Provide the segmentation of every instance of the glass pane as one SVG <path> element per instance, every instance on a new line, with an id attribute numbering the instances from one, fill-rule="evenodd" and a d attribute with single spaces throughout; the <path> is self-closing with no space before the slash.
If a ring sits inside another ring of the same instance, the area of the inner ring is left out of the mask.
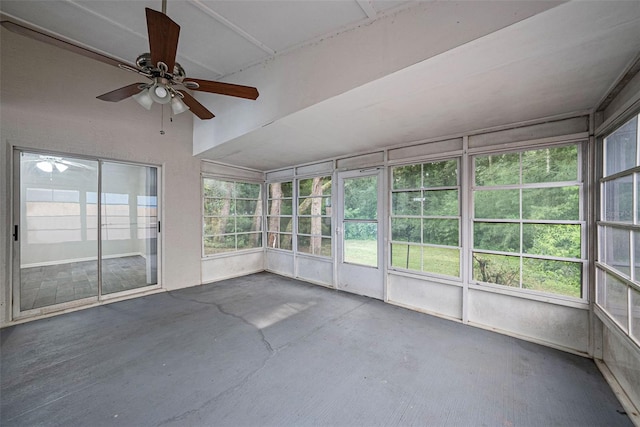
<path id="1" fill-rule="evenodd" d="M 605 177 L 631 168 L 636 165 L 636 161 L 638 116 L 635 116 L 612 134 L 605 138 L 604 145 L 606 163 L 605 166 Z"/>
<path id="2" fill-rule="evenodd" d="M 455 277 L 460 277 L 460 253 L 459 249 L 433 247 L 425 246 L 423 249 L 423 271 Z"/>
<path id="3" fill-rule="evenodd" d="M 610 274 L 605 274 L 605 291 L 603 308 L 615 319 L 619 322 L 620 326 L 626 331 L 628 330 L 628 286 Z"/>
<path id="4" fill-rule="evenodd" d="M 491 190 L 489 191 L 474 191 L 474 217 L 488 219 L 520 219 L 519 194 L 519 190 Z"/>
<path id="5" fill-rule="evenodd" d="M 393 180 L 393 189 L 417 189 L 421 188 L 421 164 L 413 165 L 398 167 L 394 167 L 392 170 Z"/>
<path id="6" fill-rule="evenodd" d="M 421 215 L 422 203 L 422 195 L 420 191 L 413 192 L 400 192 L 392 193 L 392 215 L 413 215 L 417 216 Z"/>
<path id="7" fill-rule="evenodd" d="M 522 288 L 574 297 L 581 298 L 582 267 L 582 263 L 569 262 L 550 260 L 523 258 L 523 269 Z"/>
<path id="8" fill-rule="evenodd" d="M 522 163 L 523 183 L 537 183 L 567 181 L 577 181 L 578 177 L 578 149 L 576 145 L 571 146 L 528 151 L 522 152 Z"/>
<path id="9" fill-rule="evenodd" d="M 344 219 L 362 219 L 373 220 L 377 219 L 377 192 L 378 190 L 377 175 L 354 178 L 344 179 Z"/>
<path id="10" fill-rule="evenodd" d="M 267 247 L 272 248 L 277 248 L 281 249 L 292 250 L 292 235 L 290 234 L 268 233 Z"/>
<path id="11" fill-rule="evenodd" d="M 421 269 L 421 246 L 413 245 L 391 243 L 391 263 L 392 267 L 395 267 L 420 271 Z"/>
<path id="12" fill-rule="evenodd" d="M 636 187 L 637 191 L 635 200 L 636 206 L 636 212 L 637 224 L 639 224 L 640 226 L 640 173 L 636 173 L 635 175 L 636 179 Z"/>
<path id="13" fill-rule="evenodd" d="M 458 190 L 434 190 L 432 191 L 424 191 L 424 216 L 459 216 Z"/>
<path id="14" fill-rule="evenodd" d="M 242 199 L 259 199 L 261 191 L 261 185 L 256 183 L 236 182 L 235 185 L 235 197 Z"/>
<path id="15" fill-rule="evenodd" d="M 397 241 L 404 241 L 408 242 L 421 243 L 421 220 L 418 218 L 414 219 L 398 218 L 392 218 L 391 222 L 392 234 L 392 240 Z"/>
<path id="16" fill-rule="evenodd" d="M 260 214 L 259 208 L 260 204 L 258 200 L 236 200 L 236 215 L 253 215 Z"/>
<path id="17" fill-rule="evenodd" d="M 98 162 L 70 158 L 27 153 L 22 153 L 20 157 L 20 195 L 21 199 L 20 250 L 20 310 L 23 311 L 96 296 L 98 292 L 97 268 L 98 264 L 97 227 Z"/>
<path id="18" fill-rule="evenodd" d="M 640 231 L 634 231 L 633 234 L 634 234 L 635 250 L 635 257 L 634 261 L 635 267 L 635 273 L 634 280 L 638 283 L 640 283 Z"/>
<path id="19" fill-rule="evenodd" d="M 299 192 L 298 196 L 301 197 L 331 195 L 331 176 L 326 176 L 324 177 L 317 177 L 309 179 L 303 179 L 299 181 Z"/>
<path id="20" fill-rule="evenodd" d="M 484 156 L 479 156 L 475 158 L 475 184 L 479 186 L 506 185 L 513 184 L 519 184 L 520 168 L 520 158 L 519 153 L 513 153 L 511 154 L 503 154 Z"/>
<path id="21" fill-rule="evenodd" d="M 331 215 L 331 200 L 328 196 L 326 197 L 321 197 L 303 198 L 299 199 L 298 215 Z"/>
<path id="22" fill-rule="evenodd" d="M 235 226 L 235 222 L 233 217 L 213 217 L 209 218 L 204 218 L 204 231 L 205 235 L 211 235 L 231 233 L 234 232 Z"/>
<path id="23" fill-rule="evenodd" d="M 578 221 L 580 205 L 579 200 L 579 187 L 574 186 L 568 187 L 525 189 L 522 190 L 522 201 L 523 219 L 536 220 L 565 220 Z"/>
<path id="24" fill-rule="evenodd" d="M 290 234 L 280 234 L 279 237 L 279 248 L 288 250 L 292 250 L 292 235 Z"/>
<path id="25" fill-rule="evenodd" d="M 603 199 L 604 207 L 604 221 L 611 221 L 631 223 L 633 220 L 633 198 L 632 175 L 629 175 L 605 182 Z"/>
<path id="26" fill-rule="evenodd" d="M 426 188 L 433 187 L 456 186 L 458 185 L 458 164 L 457 160 L 450 160 L 438 162 L 423 164 L 423 187 Z"/>
<path id="27" fill-rule="evenodd" d="M 205 198 L 204 203 L 204 212 L 205 216 L 227 216 L 231 215 L 235 213 L 235 201 L 231 199 L 221 199 Z"/>
<path id="28" fill-rule="evenodd" d="M 330 236 L 332 235 L 331 228 L 331 217 L 298 217 L 298 233 L 303 234 L 308 234 Z"/>
<path id="29" fill-rule="evenodd" d="M 206 237 L 204 239 L 204 249 L 205 255 L 210 255 L 227 252 L 235 251 L 235 235 L 226 235 L 222 236 Z"/>
<path id="30" fill-rule="evenodd" d="M 456 219 L 423 219 L 423 243 L 427 243 L 439 245 L 455 246 L 459 246 L 459 221 Z"/>
<path id="31" fill-rule="evenodd" d="M 523 251 L 530 254 L 545 255 L 558 257 L 577 258 L 581 258 L 581 225 L 551 224 L 523 224 Z"/>
<path id="32" fill-rule="evenodd" d="M 345 223 L 344 238 L 344 262 L 353 263 L 370 266 L 377 267 L 378 263 L 377 242 L 377 223 Z"/>
<path id="33" fill-rule="evenodd" d="M 632 288 L 631 293 L 631 334 L 636 340 L 636 341 L 640 342 L 640 292 Z"/>
<path id="34" fill-rule="evenodd" d="M 270 200 L 268 203 L 268 211 L 269 215 L 275 216 L 284 215 L 292 215 L 292 199 L 277 199 L 275 200 Z"/>
<path id="35" fill-rule="evenodd" d="M 331 238 L 323 238 L 319 236 L 298 236 L 298 251 L 314 255 L 331 256 Z"/>
<path id="36" fill-rule="evenodd" d="M 268 220 L 267 229 L 268 231 L 277 232 L 292 232 L 292 217 L 268 217 L 267 222 Z"/>
<path id="37" fill-rule="evenodd" d="M 158 188 L 157 169 L 154 167 L 104 162 L 102 166 L 102 201 L 103 205 L 102 226 L 102 294 L 108 294 L 157 284 L 157 221 L 157 194 Z"/>
<path id="38" fill-rule="evenodd" d="M 215 180 L 217 179 L 204 178 L 203 182 L 204 186 L 204 197 L 221 198 L 233 198 L 233 182 L 227 181 Z"/>
<path id="39" fill-rule="evenodd" d="M 254 232 L 261 231 L 261 217 L 257 216 L 251 217 L 253 216 L 249 216 L 241 217 L 239 216 L 235 218 L 236 223 L 236 227 L 235 232 L 241 233 L 250 232 Z"/>
<path id="40" fill-rule="evenodd" d="M 520 225 L 516 223 L 486 223 L 476 222 L 474 225 L 474 248 L 488 250 L 520 253 Z"/>
<path id="41" fill-rule="evenodd" d="M 498 255 L 473 252 L 473 279 L 482 282 L 498 284 L 511 287 L 519 287 L 519 280 L 520 266 L 519 257 Z"/>
<path id="42" fill-rule="evenodd" d="M 262 247 L 262 233 L 250 233 L 246 234 L 237 234 L 237 248 L 238 250 L 254 248 L 258 248 Z"/>
<path id="43" fill-rule="evenodd" d="M 289 180 L 288 182 L 274 183 L 269 184 L 269 198 L 275 199 L 284 198 L 291 198 L 293 193 L 292 191 L 293 187 L 293 183 Z"/>
<path id="44" fill-rule="evenodd" d="M 604 263 L 629 277 L 631 273 L 630 252 L 630 240 L 631 238 L 629 230 L 621 229 L 610 227 L 604 227 L 603 231 L 605 244 L 602 246 L 601 250 L 603 251 L 602 256 Z"/>

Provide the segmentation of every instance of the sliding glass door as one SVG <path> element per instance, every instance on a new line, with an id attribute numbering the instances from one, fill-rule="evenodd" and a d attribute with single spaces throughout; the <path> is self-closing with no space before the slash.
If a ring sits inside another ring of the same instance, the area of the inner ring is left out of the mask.
<path id="1" fill-rule="evenodd" d="M 20 151 L 14 152 L 14 176 L 13 285 L 14 317 L 36 315 L 77 305 L 96 302 L 104 296 L 158 285 L 158 168 L 154 167 Z"/>

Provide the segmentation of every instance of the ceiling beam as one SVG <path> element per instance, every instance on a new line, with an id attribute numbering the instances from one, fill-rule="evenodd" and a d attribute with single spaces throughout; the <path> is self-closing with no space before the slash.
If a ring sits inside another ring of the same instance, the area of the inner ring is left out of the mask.
<path id="1" fill-rule="evenodd" d="M 356 0 L 356 1 L 360 7 L 362 9 L 369 19 L 375 19 L 377 16 L 377 12 L 369 0 Z"/>
<path id="2" fill-rule="evenodd" d="M 209 16 L 239 35 L 257 47 L 270 55 L 275 55 L 276 51 L 269 47 L 238 26 L 204 4 L 203 4 L 201 0 L 189 0 L 189 3 L 201 10 Z"/>

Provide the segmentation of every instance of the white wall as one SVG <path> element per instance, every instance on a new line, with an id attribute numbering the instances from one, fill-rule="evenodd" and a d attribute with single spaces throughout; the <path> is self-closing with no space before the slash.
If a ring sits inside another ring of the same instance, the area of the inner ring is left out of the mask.
<path id="1" fill-rule="evenodd" d="M 167 110 L 164 115 L 164 135 L 160 135 L 162 115 L 159 106 L 154 106 L 151 111 L 145 110 L 132 100 L 110 103 L 95 99 L 98 95 L 141 80 L 135 75 L 9 32 L 3 28 L 1 35 L 1 85 L 2 95 L 0 107 L 0 196 L 3 202 L 0 208 L 0 235 L 3 247 L 0 252 L 0 294 L 1 322 L 8 322 L 10 313 L 10 236 L 8 232 L 12 225 L 10 212 L 11 160 L 12 146 L 37 150 L 48 150 L 76 155 L 160 165 L 163 171 L 162 264 L 162 287 L 173 289 L 200 284 L 200 197 L 199 160 L 192 157 L 192 116 L 188 113 L 176 117 L 170 123 Z"/>

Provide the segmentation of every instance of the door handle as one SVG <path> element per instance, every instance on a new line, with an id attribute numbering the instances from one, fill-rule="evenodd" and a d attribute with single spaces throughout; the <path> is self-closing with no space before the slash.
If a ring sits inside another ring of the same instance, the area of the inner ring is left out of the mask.
<path id="1" fill-rule="evenodd" d="M 14 241 L 18 241 L 19 235 L 19 227 L 18 225 L 14 225 L 14 231 L 13 235 Z"/>

